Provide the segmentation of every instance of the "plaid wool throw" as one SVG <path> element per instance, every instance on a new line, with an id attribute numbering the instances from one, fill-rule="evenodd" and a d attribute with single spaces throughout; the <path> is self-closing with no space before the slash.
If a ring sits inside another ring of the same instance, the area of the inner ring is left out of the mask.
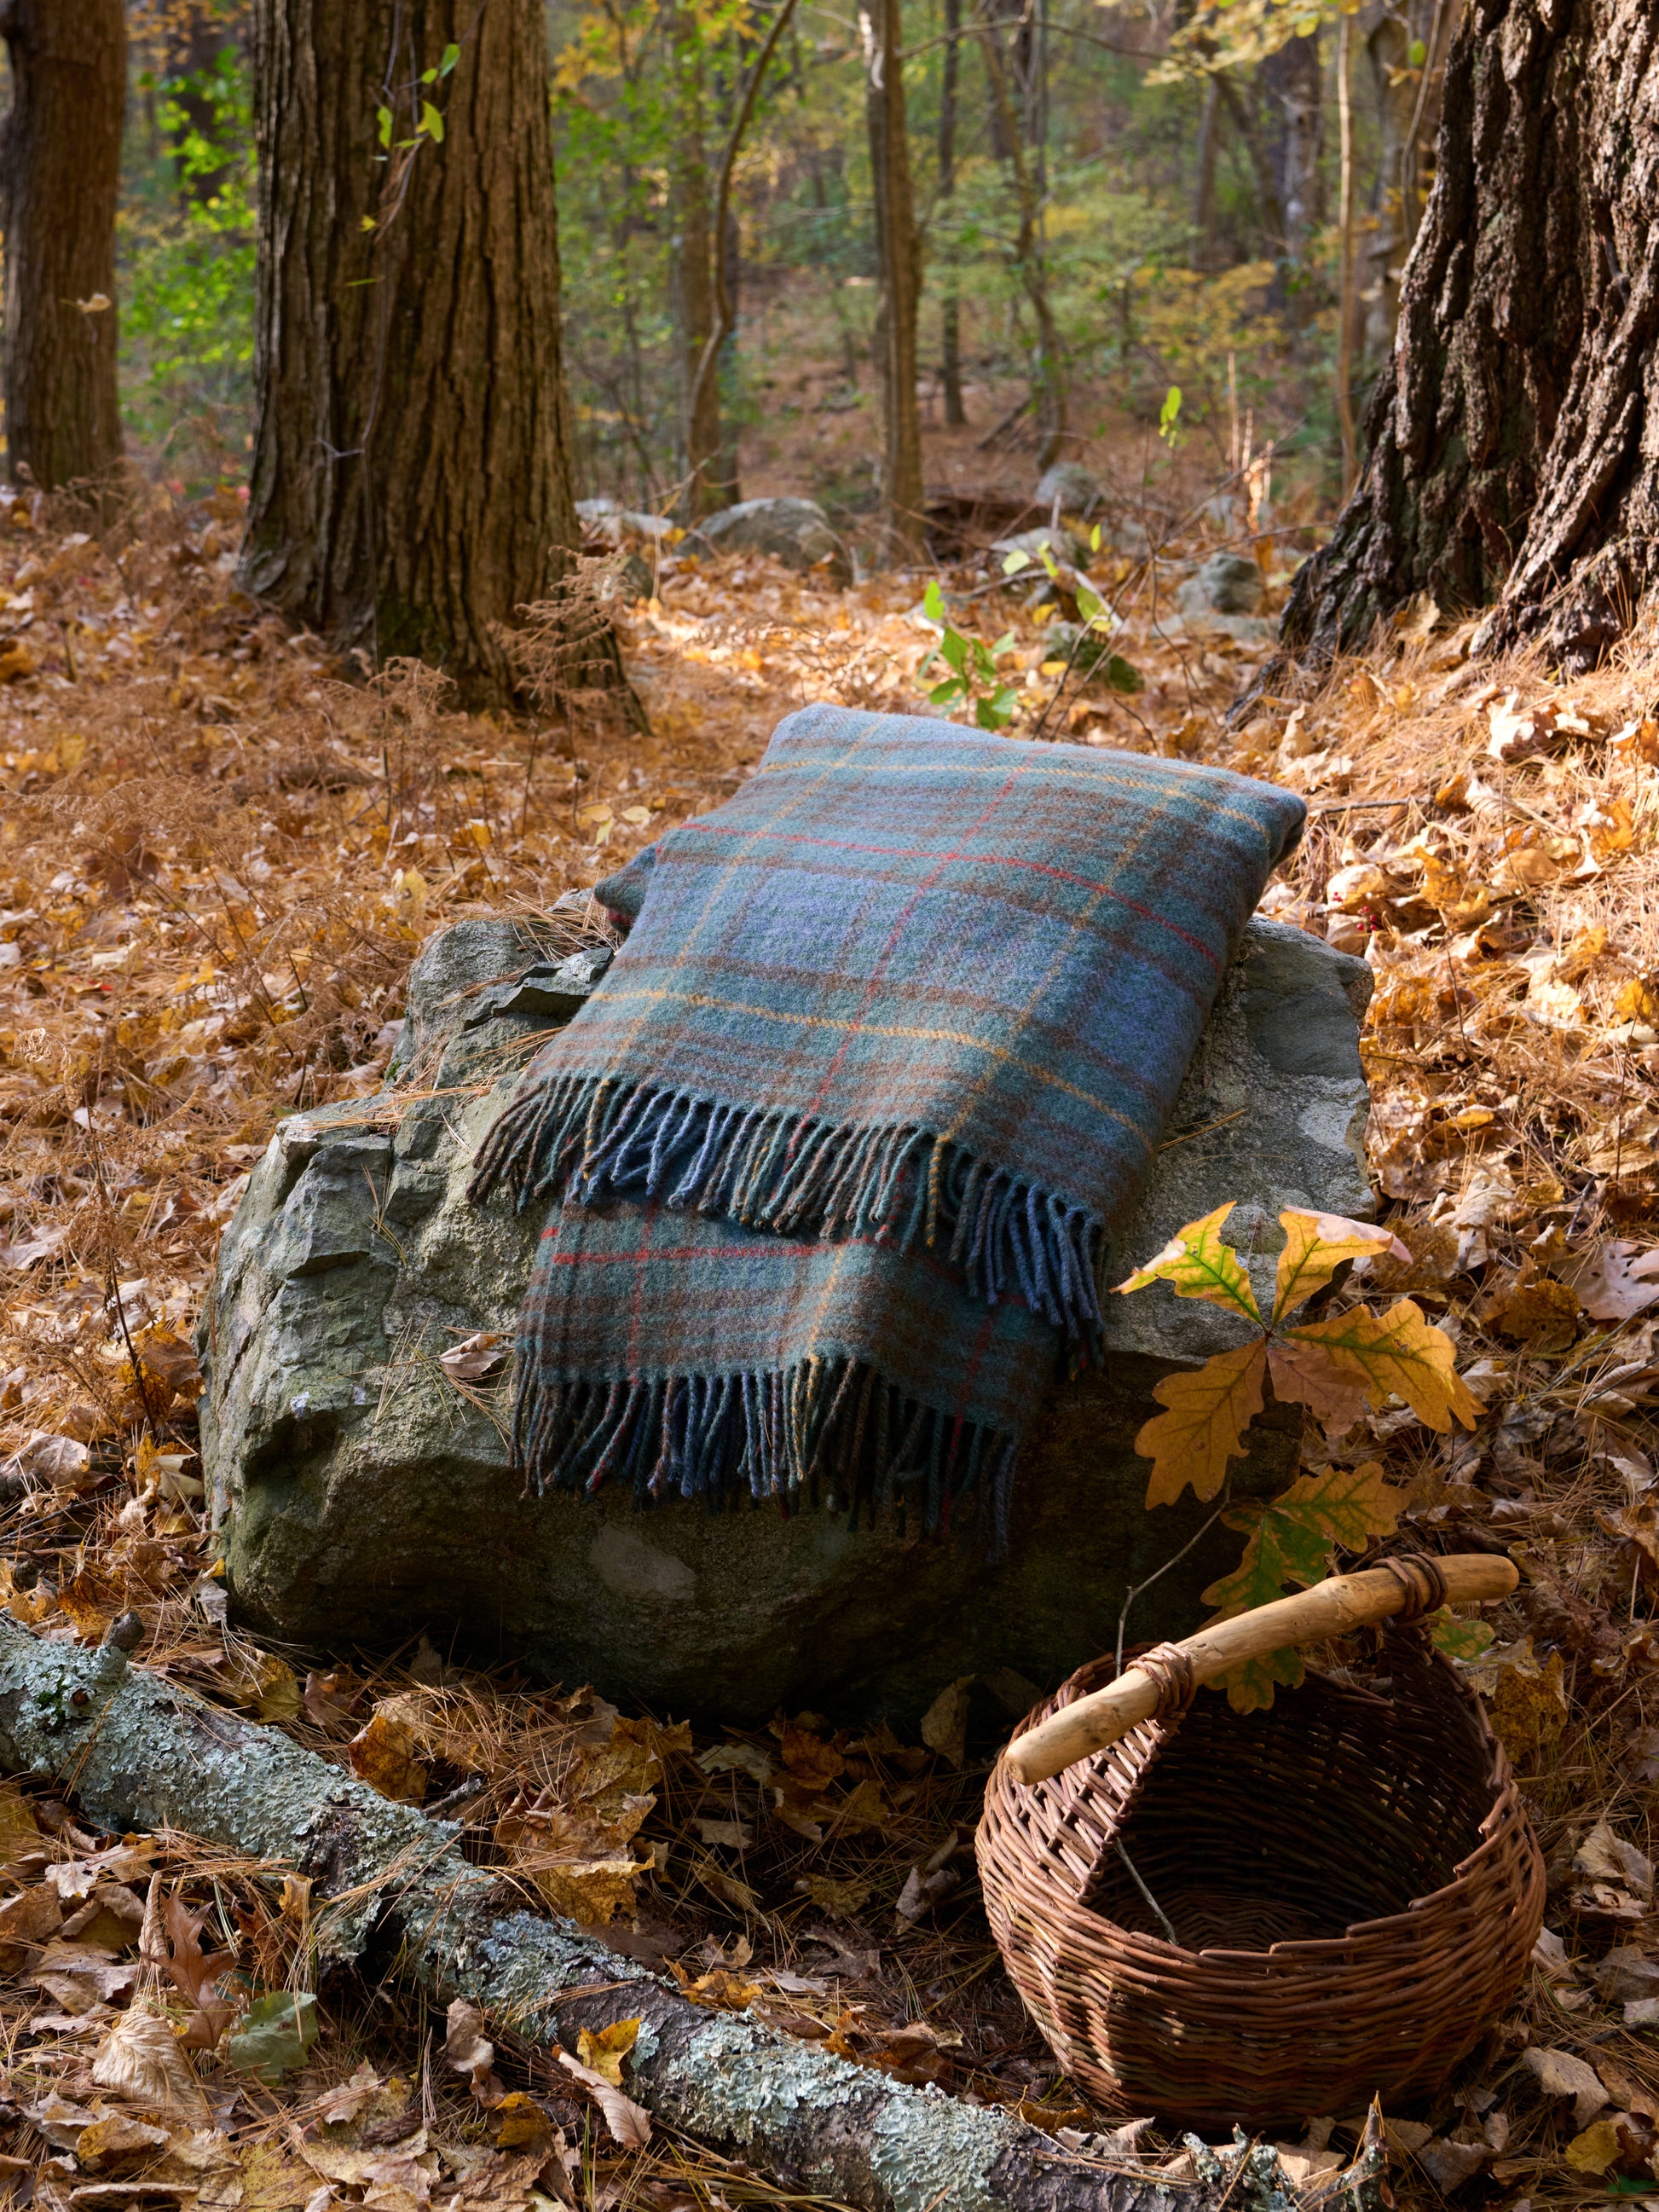
<path id="1" fill-rule="evenodd" d="M 599 889 L 603 902 L 634 925 L 601 989 L 538 1056 L 480 1152 L 474 1195 L 507 1185 L 521 1206 L 556 1194 L 567 1203 L 538 1263 L 521 1352 L 520 1451 L 533 1480 L 592 1482 L 627 1465 L 642 1487 L 791 1489 L 839 1451 L 854 1495 L 920 1473 L 915 1437 L 890 1467 L 848 1409 L 884 1375 L 957 1438 L 928 1448 L 979 1472 L 1016 1439 L 1061 1348 L 1086 1358 L 1099 1330 L 1098 1280 L 1109 1227 L 1137 1195 L 1240 930 L 1305 815 L 1293 794 L 1219 770 L 1090 749 L 1001 739 L 933 721 L 815 707 L 781 724 L 754 778 L 716 812 L 678 827 Z M 817 1459 L 776 1455 L 754 1409 L 810 1374 Z M 635 1253 L 632 1309 L 568 1286 Z M 988 1316 L 998 1356 L 963 1397 L 960 1334 Z M 887 1336 L 854 1323 L 860 1299 L 872 1315 L 901 1315 L 911 1367 L 890 1364 Z M 644 1252 L 643 1219 L 696 1243 L 696 1259 Z M 694 1403 L 674 1390 L 698 1378 L 696 1433 L 720 1438 L 688 1458 L 678 1437 Z M 765 1296 L 719 1309 L 743 1267 Z M 827 1267 L 838 1282 L 833 1326 L 812 1289 Z M 682 1306 L 693 1297 L 713 1309 L 699 1337 Z M 772 1240 L 773 1267 L 762 1259 L 738 1227 Z M 671 1263 L 697 1291 L 661 1290 Z"/>

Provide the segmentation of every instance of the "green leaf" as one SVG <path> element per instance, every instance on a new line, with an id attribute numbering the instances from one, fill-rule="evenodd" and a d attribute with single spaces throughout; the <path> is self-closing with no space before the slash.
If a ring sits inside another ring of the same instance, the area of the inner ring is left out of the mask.
<path id="1" fill-rule="evenodd" d="M 388 106 L 383 106 L 377 108 L 376 113 L 379 143 L 383 149 L 389 149 L 393 119 L 392 109 Z"/>
<path id="2" fill-rule="evenodd" d="M 1407 49 L 1407 60 L 1410 67 L 1421 69 L 1427 60 L 1427 46 L 1421 39 L 1414 39 L 1409 44 Z"/>
<path id="3" fill-rule="evenodd" d="M 1103 604 L 1097 593 L 1086 585 L 1079 584 L 1076 594 L 1079 613 L 1085 623 L 1093 626 L 1104 613 Z"/>
<path id="4" fill-rule="evenodd" d="M 1097 523 L 1091 529 L 1089 543 L 1091 554 L 1098 554 L 1102 544 L 1102 526 Z"/>
<path id="5" fill-rule="evenodd" d="M 1145 679 L 1138 670 L 1123 655 L 1114 653 L 1106 659 L 1103 671 L 1109 688 L 1122 694 L 1133 694 L 1145 689 Z"/>
<path id="6" fill-rule="evenodd" d="M 1045 541 L 1040 548 L 1040 559 L 1051 580 L 1057 579 L 1059 573 L 1058 565 L 1049 545 Z"/>
<path id="7" fill-rule="evenodd" d="M 1171 386 L 1168 391 L 1160 412 L 1159 425 L 1159 436 L 1173 444 L 1182 402 L 1182 389 L 1177 386 Z"/>
<path id="8" fill-rule="evenodd" d="M 438 109 L 428 101 L 422 101 L 419 129 L 429 136 L 434 143 L 441 143 L 445 135 L 443 118 Z"/>
<path id="9" fill-rule="evenodd" d="M 966 677 L 969 660 L 969 641 L 962 634 L 951 628 L 946 628 L 938 650 L 947 664 L 961 677 Z"/>
<path id="10" fill-rule="evenodd" d="M 422 73 L 419 82 L 424 85 L 429 85 L 436 82 L 439 71 L 434 66 Z"/>
<path id="11" fill-rule="evenodd" d="M 941 706 L 947 705 L 964 696 L 969 687 L 961 678 L 951 678 L 940 683 L 927 694 L 931 704 Z"/>
<path id="12" fill-rule="evenodd" d="M 447 77 L 453 72 L 458 63 L 460 51 L 459 45 L 451 43 L 444 50 L 439 67 L 441 76 Z"/>
<path id="13" fill-rule="evenodd" d="M 1408 1492 L 1388 1484 L 1381 1463 L 1368 1462 L 1358 1468 L 1327 1467 L 1301 1477 L 1277 1499 L 1265 1504 L 1244 1502 L 1223 1515 L 1226 1526 L 1251 1531 L 1238 1567 L 1202 1592 L 1203 1601 L 1216 1607 L 1218 1618 L 1225 1619 L 1279 1600 L 1288 1583 L 1305 1588 L 1323 1578 L 1327 1556 L 1334 1548 L 1361 1552 L 1373 1535 L 1392 1533 Z"/>
<path id="14" fill-rule="evenodd" d="M 1005 556 L 1002 564 L 1002 573 L 1006 575 L 1015 575 L 1030 565 L 1030 556 L 1025 550 L 1019 548 L 1012 549 Z"/>
<path id="15" fill-rule="evenodd" d="M 1016 642 L 1014 632 L 1008 630 L 988 649 L 994 661 L 1014 647 Z"/>
<path id="16" fill-rule="evenodd" d="M 240 2070 L 253 2073 L 268 2086 L 275 2086 L 303 2063 L 319 2033 L 314 1996 L 308 1992 L 280 1991 L 266 1995 L 252 2005 L 239 2031 L 227 2039 L 223 2051 L 231 2063 Z"/>
<path id="17" fill-rule="evenodd" d="M 980 699 L 976 705 L 975 718 L 980 727 L 994 732 L 1005 727 L 1013 718 L 1017 702 L 1017 695 L 1012 688 L 1004 685 L 994 694 Z"/>
<path id="18" fill-rule="evenodd" d="M 1168 1281 L 1178 1297 L 1200 1298 L 1231 1309 L 1260 1326 L 1261 1317 L 1248 1275 L 1235 1250 L 1222 1241 L 1220 1231 L 1234 1206 L 1230 1200 L 1201 1219 L 1184 1225 L 1156 1256 L 1116 1287 L 1119 1294 L 1128 1294 L 1158 1280 Z"/>
<path id="19" fill-rule="evenodd" d="M 1494 1642 L 1495 1632 L 1492 1626 L 1481 1620 L 1461 1619 L 1443 1607 L 1429 1619 L 1426 1627 L 1433 1647 L 1456 1660 L 1467 1662 L 1479 1658 Z"/>
<path id="20" fill-rule="evenodd" d="M 930 579 L 924 592 L 923 611 L 928 620 L 942 623 L 945 617 L 945 607 L 938 579 Z"/>

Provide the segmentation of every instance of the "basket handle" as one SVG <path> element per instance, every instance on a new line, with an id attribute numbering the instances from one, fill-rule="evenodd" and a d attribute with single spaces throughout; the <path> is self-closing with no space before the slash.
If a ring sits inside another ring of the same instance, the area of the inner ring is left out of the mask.
<path id="1" fill-rule="evenodd" d="M 1390 1565 L 1328 1578 L 1301 1592 L 1212 1625 L 1166 1650 L 1183 1659 L 1195 1685 L 1212 1681 L 1242 1663 L 1282 1649 L 1321 1642 L 1404 1613 L 1411 1619 L 1437 1604 L 1461 1604 L 1508 1595 L 1519 1583 L 1518 1570 L 1505 1556 L 1476 1553 L 1398 1562 L 1403 1574 Z M 1027 1784 L 1048 1778 L 1089 1754 L 1109 1745 L 1157 1712 L 1164 1692 L 1151 1674 L 1133 1664 L 1115 1682 L 1055 1711 L 1011 1744 L 1003 1756 L 1015 1777 Z"/>

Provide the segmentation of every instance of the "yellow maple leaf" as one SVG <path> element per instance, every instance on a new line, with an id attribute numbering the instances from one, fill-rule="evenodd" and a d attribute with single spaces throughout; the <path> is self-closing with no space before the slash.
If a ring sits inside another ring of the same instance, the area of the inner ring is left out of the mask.
<path id="1" fill-rule="evenodd" d="M 1214 1355 L 1201 1368 L 1166 1376 L 1155 1386 L 1154 1397 L 1168 1410 L 1145 1424 L 1134 1440 L 1137 1453 L 1154 1462 L 1146 1500 L 1147 1507 L 1176 1500 L 1189 1481 L 1200 1502 L 1214 1496 L 1221 1486 L 1229 1461 L 1244 1450 L 1243 1433 L 1262 1407 L 1267 1351 L 1261 1340 Z"/>
<path id="2" fill-rule="evenodd" d="M 603 2076 L 612 2087 L 622 2087 L 623 2060 L 635 2045 L 641 2023 L 638 2017 L 618 2021 L 595 2034 L 585 2029 L 579 2033 L 578 2056 L 581 2063 Z"/>
<path id="3" fill-rule="evenodd" d="M 1127 1294 L 1158 1280 L 1167 1281 L 1178 1297 L 1200 1298 L 1230 1308 L 1258 1325 L 1261 1318 L 1247 1273 L 1236 1252 L 1221 1240 L 1220 1231 L 1235 1203 L 1230 1200 L 1200 1220 L 1184 1225 L 1155 1257 L 1116 1287 L 1120 1294 Z"/>
<path id="4" fill-rule="evenodd" d="M 1340 1370 L 1364 1382 L 1366 1397 L 1379 1407 L 1391 1393 L 1403 1399 L 1425 1425 L 1443 1433 L 1449 1431 L 1455 1420 L 1473 1430 L 1483 1409 L 1455 1370 L 1455 1351 L 1449 1336 L 1429 1322 L 1419 1308 L 1407 1297 L 1379 1316 L 1359 1306 L 1322 1321 L 1287 1330 L 1284 1345 L 1317 1348 Z M 1295 1354 L 1299 1372 L 1309 1371 L 1304 1352 Z"/>
<path id="5" fill-rule="evenodd" d="M 1325 1287 L 1339 1267 L 1355 1259 L 1387 1254 L 1408 1266 L 1413 1256 L 1407 1248 L 1391 1231 L 1338 1216 L 1297 1209 L 1286 1209 L 1279 1216 L 1287 1240 L 1278 1262 L 1273 1318 L 1274 1322 Z"/>

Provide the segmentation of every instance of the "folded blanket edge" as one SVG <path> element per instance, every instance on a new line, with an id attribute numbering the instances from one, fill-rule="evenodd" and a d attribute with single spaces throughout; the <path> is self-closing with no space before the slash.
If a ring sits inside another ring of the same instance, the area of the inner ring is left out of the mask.
<path id="1" fill-rule="evenodd" d="M 989 1164 L 947 1138 L 914 1124 L 840 1125 L 782 1110 L 764 1111 L 650 1084 L 578 1073 L 529 1086 L 504 1109 L 480 1146 L 467 1195 L 477 1204 L 505 1185 L 521 1210 L 537 1199 L 565 1194 L 585 1205 L 616 1197 L 721 1218 L 776 1235 L 890 1243 L 902 1254 L 920 1242 L 962 1267 L 969 1289 L 988 1304 L 1016 1296 L 1094 1358 L 1103 1322 L 1098 1287 L 1106 1239 L 1103 1217 L 1049 1189 Z"/>
<path id="2" fill-rule="evenodd" d="M 598 1491 L 610 1480 L 628 1489 L 641 1506 L 671 1495 L 724 1507 L 774 1502 L 789 1510 L 805 1502 L 847 1510 L 851 1527 L 884 1510 L 918 1510 L 927 1534 L 946 1534 L 965 1506 L 990 1522 L 993 1558 L 1007 1551 L 1012 1487 L 1019 1443 L 1018 1437 L 923 1402 L 862 1358 L 811 1357 L 787 1368 L 648 1378 L 558 1380 L 547 1378 L 533 1357 L 521 1358 L 513 1431 L 514 1463 L 525 1475 L 526 1495 Z"/>

